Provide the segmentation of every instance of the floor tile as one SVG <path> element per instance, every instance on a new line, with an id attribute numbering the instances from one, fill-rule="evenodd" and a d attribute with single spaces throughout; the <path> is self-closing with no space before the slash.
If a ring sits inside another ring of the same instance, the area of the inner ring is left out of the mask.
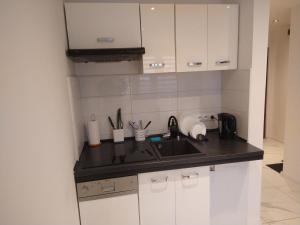
<path id="1" fill-rule="evenodd" d="M 284 144 L 275 140 L 271 139 L 265 139 L 264 142 L 264 163 L 267 164 L 281 163 L 283 159 L 284 149 Z"/>
<path id="2" fill-rule="evenodd" d="M 283 143 L 270 139 L 265 139 L 264 142 L 264 164 L 262 172 L 262 199 L 261 216 L 261 220 L 263 225 L 300 225 L 300 185 L 292 181 L 286 177 L 282 174 L 278 173 L 265 165 L 276 163 L 281 163 L 283 159 L 284 149 Z"/>
<path id="3" fill-rule="evenodd" d="M 297 219 L 293 219 L 281 221 L 277 222 L 264 224 L 265 225 L 300 225 L 300 218 L 295 218 Z"/>
<path id="4" fill-rule="evenodd" d="M 287 181 L 286 180 L 283 176 L 272 169 L 270 167 L 264 166 L 262 172 L 262 187 L 265 188 L 278 187 L 276 188 L 283 187 L 287 187 L 288 185 Z"/>

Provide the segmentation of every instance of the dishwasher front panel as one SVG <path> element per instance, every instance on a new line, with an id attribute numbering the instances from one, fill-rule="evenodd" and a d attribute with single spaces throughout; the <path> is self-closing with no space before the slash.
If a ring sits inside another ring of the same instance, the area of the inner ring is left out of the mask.
<path id="1" fill-rule="evenodd" d="M 138 197 L 137 192 L 133 194 L 119 195 L 119 196 L 103 198 L 86 201 L 79 202 L 80 213 L 81 221 L 81 225 L 139 225 L 139 218 Z"/>

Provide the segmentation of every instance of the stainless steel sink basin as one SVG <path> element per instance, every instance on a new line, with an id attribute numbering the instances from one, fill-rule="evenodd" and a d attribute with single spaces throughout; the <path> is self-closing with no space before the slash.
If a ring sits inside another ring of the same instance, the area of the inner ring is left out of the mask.
<path id="1" fill-rule="evenodd" d="M 153 144 L 159 156 L 159 158 L 178 157 L 187 156 L 204 155 L 194 144 L 187 139 L 183 139 L 179 140 L 175 139 L 171 139 L 169 140 L 163 140 L 162 142 L 154 143 Z"/>

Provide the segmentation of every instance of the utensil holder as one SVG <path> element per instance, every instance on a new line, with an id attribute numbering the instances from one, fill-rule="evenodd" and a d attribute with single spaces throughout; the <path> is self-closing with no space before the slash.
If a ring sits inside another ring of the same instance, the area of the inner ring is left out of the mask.
<path id="1" fill-rule="evenodd" d="M 145 129 L 136 129 L 134 130 L 135 134 L 135 140 L 138 141 L 145 141 L 146 137 L 146 133 Z"/>
<path id="2" fill-rule="evenodd" d="M 120 142 L 124 142 L 124 129 L 114 129 L 113 132 L 113 139 L 115 143 Z"/>

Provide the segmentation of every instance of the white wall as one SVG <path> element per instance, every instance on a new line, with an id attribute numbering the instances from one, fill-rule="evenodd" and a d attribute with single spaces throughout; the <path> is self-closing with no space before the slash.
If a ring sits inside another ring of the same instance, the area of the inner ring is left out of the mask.
<path id="1" fill-rule="evenodd" d="M 75 159 L 78 160 L 82 151 L 84 144 L 85 140 L 84 127 L 84 123 L 82 115 L 81 99 L 80 94 L 80 90 L 79 81 L 76 77 L 72 76 L 68 76 L 68 87 L 70 104 L 71 112 L 72 125 L 73 131 L 74 147 L 75 155 Z"/>
<path id="2" fill-rule="evenodd" d="M 237 119 L 238 131 L 239 136 L 247 139 L 250 144 L 262 149 L 263 145 L 264 115 L 264 105 L 266 70 L 267 57 L 268 37 L 269 11 L 270 4 L 268 0 L 225 0 L 228 2 L 238 3 L 240 6 L 239 41 L 238 70 L 234 71 L 227 71 L 223 72 L 222 81 L 222 107 L 223 111 L 231 113 L 235 115 Z"/>
<path id="3" fill-rule="evenodd" d="M 248 124 L 249 122 L 248 133 L 248 142 L 253 145 L 259 148 L 263 149 L 264 118 L 265 100 L 266 74 L 267 57 L 268 37 L 269 20 L 270 0 L 253 0 L 253 26 L 252 59 L 252 64 L 250 76 L 249 106 L 249 117 Z"/>
<path id="4" fill-rule="evenodd" d="M 299 117 L 300 113 L 300 106 L 299 102 L 300 96 L 300 90 L 299 86 L 300 82 L 300 62 L 299 64 L 300 58 L 300 5 L 292 9 L 291 18 L 291 33 L 290 40 L 289 63 L 289 69 L 287 83 L 288 88 L 287 93 L 287 101 L 286 122 L 285 137 L 284 168 L 284 174 L 293 179 L 300 182 L 300 175 L 299 177 L 300 166 L 299 162 L 300 156 L 299 145 L 300 125 L 300 121 Z"/>
<path id="5" fill-rule="evenodd" d="M 269 64 L 267 88 L 267 97 L 266 126 L 266 137 L 274 139 L 283 142 L 284 140 L 285 123 L 286 101 L 286 96 L 287 88 L 286 84 L 288 75 L 288 70 L 289 39 L 288 32 L 289 26 L 274 26 L 270 28 L 269 49 Z"/>
<path id="6" fill-rule="evenodd" d="M 239 4 L 239 41 L 238 64 L 238 69 L 233 71 L 224 71 L 222 78 L 222 111 L 230 113 L 236 116 L 237 122 L 237 132 L 239 136 L 245 139 L 248 139 L 248 121 L 249 99 L 250 71 L 252 64 L 252 44 L 253 22 L 253 1 L 245 0 L 227 0 L 227 2 L 231 2 Z"/>
<path id="7" fill-rule="evenodd" d="M 249 99 L 249 86 L 250 70 L 237 70 L 235 71 L 224 71 L 222 75 L 222 111 L 233 114 L 236 118 L 237 122 L 237 132 L 238 136 L 243 138 L 247 140 L 248 138 L 248 121 Z"/>
<path id="8" fill-rule="evenodd" d="M 37 0 L 18 1 L 14 0 L 0 0 L 0 25 L 1 29 L 0 54 L 0 171 L 0 225 L 75 225 L 79 223 L 73 173 L 74 157 L 72 130 L 66 77 L 71 72 L 65 56 L 65 32 L 62 0 L 41 1 Z"/>

